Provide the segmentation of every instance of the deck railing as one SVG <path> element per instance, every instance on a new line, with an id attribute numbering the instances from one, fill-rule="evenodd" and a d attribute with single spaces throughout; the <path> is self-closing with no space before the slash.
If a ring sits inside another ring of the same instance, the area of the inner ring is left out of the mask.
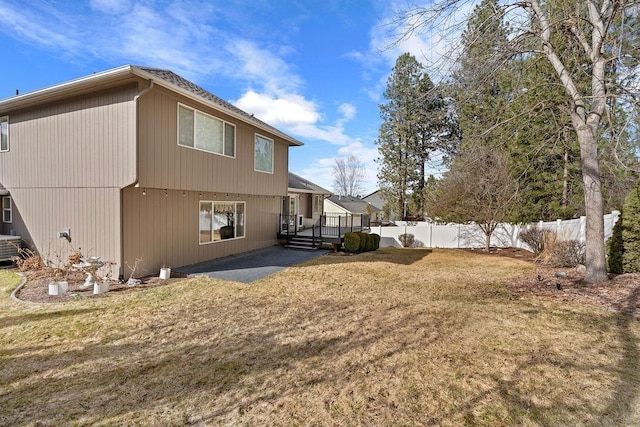
<path id="1" fill-rule="evenodd" d="M 279 233 L 287 237 L 287 239 L 300 233 L 322 239 L 323 237 L 342 238 L 346 232 L 369 230 L 371 217 L 367 214 L 329 214 L 320 215 L 320 217 L 314 226 L 304 229 L 298 225 L 297 215 L 286 215 L 280 214 L 279 219 Z"/>

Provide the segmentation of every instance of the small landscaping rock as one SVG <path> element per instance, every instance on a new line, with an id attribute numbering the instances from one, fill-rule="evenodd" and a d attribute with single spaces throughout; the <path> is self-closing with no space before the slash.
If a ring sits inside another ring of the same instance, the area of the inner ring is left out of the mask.
<path id="1" fill-rule="evenodd" d="M 127 284 L 129 286 L 136 286 L 141 284 L 143 282 L 139 279 L 132 278 L 128 279 Z"/>

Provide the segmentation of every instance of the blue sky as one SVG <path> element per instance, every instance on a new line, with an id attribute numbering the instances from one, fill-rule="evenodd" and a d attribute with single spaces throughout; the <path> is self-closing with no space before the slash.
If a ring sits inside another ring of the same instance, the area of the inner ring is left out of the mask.
<path id="1" fill-rule="evenodd" d="M 250 0 L 226 1 L 94 0 L 86 1 L 30 0 L 0 1 L 0 42 L 4 48 L 0 99 L 27 92 L 126 64 L 142 65 L 170 69 L 224 99 L 304 142 L 304 147 L 291 147 L 289 170 L 332 190 L 332 172 L 336 158 L 354 155 L 362 161 L 366 171 L 365 193 L 377 189 L 376 140 L 380 123 L 378 106 L 382 101 L 387 78 L 398 56 L 408 51 L 436 73 L 439 55 L 446 52 L 447 44 L 438 35 L 419 34 L 390 47 L 396 39 L 391 22 L 398 10 L 407 8 L 410 3 L 378 0 Z"/>

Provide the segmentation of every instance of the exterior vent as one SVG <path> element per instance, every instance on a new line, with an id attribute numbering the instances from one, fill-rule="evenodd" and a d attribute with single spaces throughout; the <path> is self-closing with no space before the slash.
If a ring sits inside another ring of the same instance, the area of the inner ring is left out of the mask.
<path id="1" fill-rule="evenodd" d="M 0 262 L 5 261 L 10 261 L 14 257 L 19 256 L 19 250 L 21 243 L 21 237 L 17 236 L 4 236 L 0 235 Z"/>

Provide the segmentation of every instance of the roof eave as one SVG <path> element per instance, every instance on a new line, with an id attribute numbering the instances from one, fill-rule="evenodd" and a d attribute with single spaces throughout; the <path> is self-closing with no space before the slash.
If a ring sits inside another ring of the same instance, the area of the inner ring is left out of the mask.
<path id="1" fill-rule="evenodd" d="M 110 81 L 119 76 L 126 76 L 132 74 L 132 68 L 129 64 L 124 66 L 86 76 L 23 94 L 0 100 L 0 111 L 5 111 L 18 109 L 42 102 L 44 102 L 56 95 L 62 95 L 66 93 L 72 94 L 85 85 L 94 84 L 101 81 Z"/>

